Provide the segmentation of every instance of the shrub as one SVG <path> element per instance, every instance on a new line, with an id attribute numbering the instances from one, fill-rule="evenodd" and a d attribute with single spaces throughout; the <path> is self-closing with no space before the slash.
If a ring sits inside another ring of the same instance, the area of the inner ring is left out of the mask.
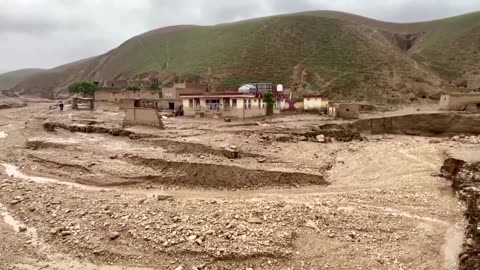
<path id="1" fill-rule="evenodd" d="M 132 91 L 138 91 L 141 89 L 137 86 L 129 86 L 128 85 L 127 90 Z"/>
<path id="2" fill-rule="evenodd" d="M 96 90 L 96 86 L 94 83 L 85 81 L 84 82 L 80 82 L 74 83 L 69 86 L 69 92 L 74 93 L 80 93 L 86 95 L 92 96 L 94 95 Z"/>

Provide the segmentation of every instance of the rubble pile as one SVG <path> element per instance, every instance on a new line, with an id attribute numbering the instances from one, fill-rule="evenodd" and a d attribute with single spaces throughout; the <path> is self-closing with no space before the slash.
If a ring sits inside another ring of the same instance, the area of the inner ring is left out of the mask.
<path id="1" fill-rule="evenodd" d="M 465 216 L 468 222 L 465 235 L 464 250 L 460 255 L 460 270 L 469 270 L 480 269 L 480 162 L 470 164 L 462 160 L 452 158 L 448 158 L 444 163 L 441 170 L 443 174 L 448 180 L 452 181 L 452 185 L 461 200 L 465 202 L 466 206 Z"/>
<path id="2" fill-rule="evenodd" d="M 467 144 L 480 144 L 480 136 L 476 136 L 456 135 L 458 136 L 454 136 L 450 139 L 453 141 L 462 143 Z"/>
<path id="3" fill-rule="evenodd" d="M 323 135 L 325 138 L 329 138 L 334 139 L 337 141 L 343 142 L 347 142 L 355 140 L 363 141 L 364 139 L 359 132 L 354 131 L 347 129 L 315 129 L 315 130 L 303 133 L 304 134 L 299 134 L 300 136 L 304 136 L 308 138 L 310 140 L 316 141 L 317 140 L 319 135 Z"/>

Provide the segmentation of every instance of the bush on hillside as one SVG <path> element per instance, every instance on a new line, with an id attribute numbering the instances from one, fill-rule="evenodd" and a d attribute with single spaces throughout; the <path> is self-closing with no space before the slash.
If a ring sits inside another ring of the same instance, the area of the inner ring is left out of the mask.
<path id="1" fill-rule="evenodd" d="M 137 86 L 129 86 L 128 85 L 127 90 L 132 91 L 140 91 L 140 88 Z"/>

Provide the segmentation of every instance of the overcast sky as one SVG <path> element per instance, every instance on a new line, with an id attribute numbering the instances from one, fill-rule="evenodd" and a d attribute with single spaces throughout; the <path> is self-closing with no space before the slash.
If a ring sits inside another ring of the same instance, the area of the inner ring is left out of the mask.
<path id="1" fill-rule="evenodd" d="M 310 10 L 337 10 L 389 21 L 404 22 L 436 19 L 480 10 L 480 0 L 335 0 L 172 0 L 0 0 L 0 72 L 22 68 L 49 68 L 106 52 L 133 36 L 160 27 L 179 24 L 199 24 L 206 25 L 234 21 L 256 17 Z"/>

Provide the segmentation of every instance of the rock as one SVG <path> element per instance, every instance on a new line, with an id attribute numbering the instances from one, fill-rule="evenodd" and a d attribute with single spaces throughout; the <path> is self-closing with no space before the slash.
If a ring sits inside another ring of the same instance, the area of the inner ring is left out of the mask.
<path id="1" fill-rule="evenodd" d="M 460 137 L 459 136 L 455 136 L 450 139 L 453 141 L 459 141 L 460 139 Z"/>
<path id="2" fill-rule="evenodd" d="M 117 159 L 118 158 L 117 154 L 112 154 L 114 155 L 110 155 L 109 158 L 112 159 Z"/>
<path id="3" fill-rule="evenodd" d="M 120 233 L 118 232 L 114 232 L 116 231 L 109 233 L 109 235 L 108 235 L 111 241 L 112 240 L 113 240 L 117 239 L 120 235 Z"/>
<path id="4" fill-rule="evenodd" d="M 224 118 L 224 121 L 227 122 L 231 122 L 231 119 L 229 118 Z"/>
<path id="5" fill-rule="evenodd" d="M 50 229 L 49 233 L 53 235 L 56 235 L 58 233 L 58 229 L 57 228 L 54 228 Z"/>
<path id="6" fill-rule="evenodd" d="M 326 143 L 326 141 L 325 136 L 321 134 L 321 135 L 316 136 L 317 141 L 320 143 Z"/>
<path id="7" fill-rule="evenodd" d="M 197 236 L 195 235 L 190 235 L 188 238 L 189 241 L 193 241 L 196 240 Z"/>
<path id="8" fill-rule="evenodd" d="M 265 158 L 261 158 L 257 159 L 258 163 L 264 163 L 268 160 Z"/>
<path id="9" fill-rule="evenodd" d="M 316 224 L 313 220 L 307 220 L 305 224 L 305 226 L 316 230 L 319 230 L 318 226 Z"/>
<path id="10" fill-rule="evenodd" d="M 72 233 L 71 231 L 63 231 L 62 230 L 61 235 L 65 237 L 65 236 L 69 236 L 73 234 Z"/>
<path id="11" fill-rule="evenodd" d="M 23 232 L 27 231 L 27 227 L 23 225 L 20 225 L 18 228 L 19 232 Z"/>
<path id="12" fill-rule="evenodd" d="M 183 270 L 184 269 L 182 265 L 181 265 L 177 267 L 176 266 L 175 270 Z"/>
<path id="13" fill-rule="evenodd" d="M 262 220 L 260 218 L 256 217 L 251 217 L 248 219 L 248 223 L 257 224 L 261 224 L 262 222 Z"/>
<path id="14" fill-rule="evenodd" d="M 441 143 L 441 140 L 436 138 L 434 139 L 429 140 L 429 143 L 432 144 L 436 144 Z"/>
<path id="15" fill-rule="evenodd" d="M 21 202 L 21 200 L 13 200 L 9 203 L 12 205 L 15 205 Z"/>
<path id="16" fill-rule="evenodd" d="M 156 197 L 158 201 L 173 200 L 173 196 L 171 195 L 157 195 Z"/>
<path id="17" fill-rule="evenodd" d="M 299 141 L 307 141 L 308 140 L 306 136 L 300 136 L 296 139 Z"/>
<path id="18" fill-rule="evenodd" d="M 292 139 L 290 135 L 283 134 L 279 134 L 275 136 L 275 140 L 279 142 L 290 142 Z"/>
<path id="19" fill-rule="evenodd" d="M 471 247 L 477 246 L 476 245 L 476 241 L 474 239 L 470 238 L 466 240 L 466 244 Z"/>
<path id="20" fill-rule="evenodd" d="M 228 146 L 224 149 L 223 154 L 224 156 L 230 159 L 234 159 L 239 158 L 239 153 L 236 146 Z"/>

